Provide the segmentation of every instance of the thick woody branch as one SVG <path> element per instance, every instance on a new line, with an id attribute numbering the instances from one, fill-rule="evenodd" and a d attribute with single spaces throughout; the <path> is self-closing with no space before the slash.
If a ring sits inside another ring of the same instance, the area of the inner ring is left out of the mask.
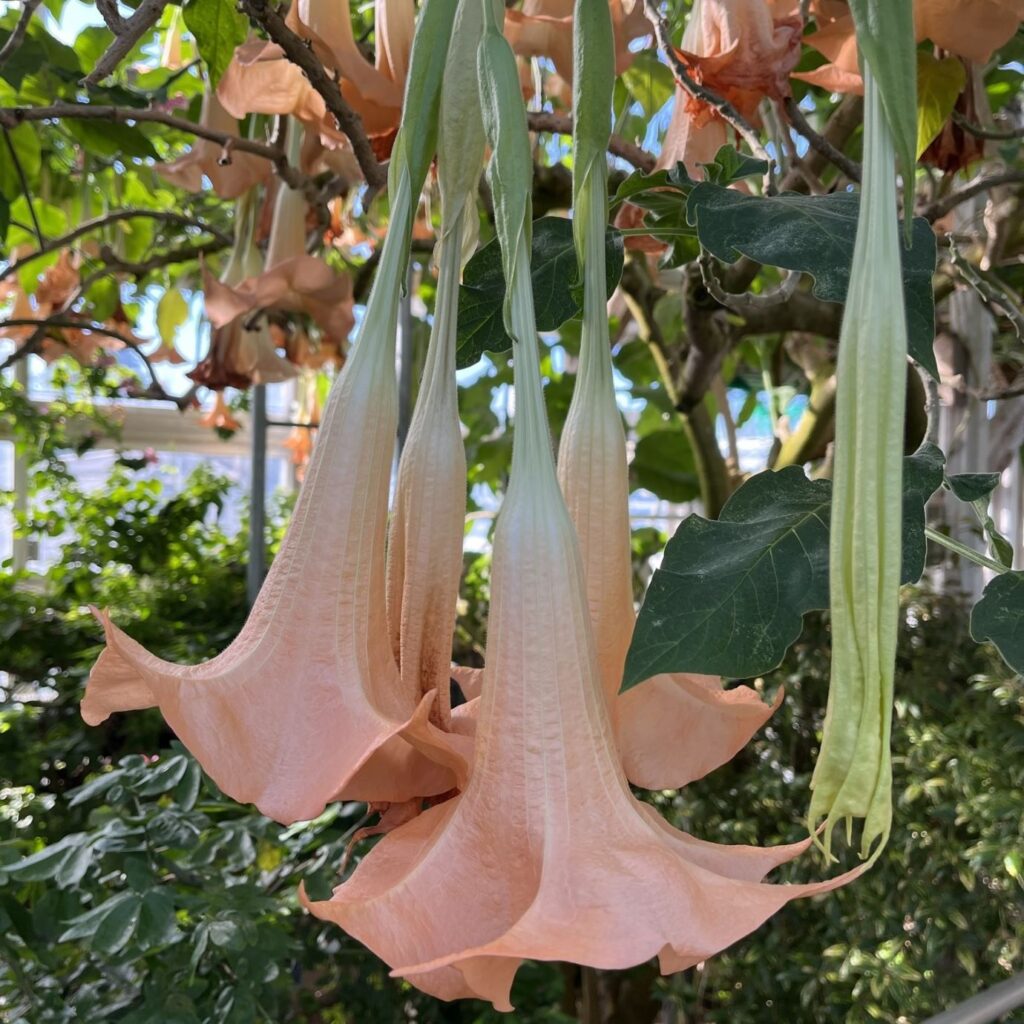
<path id="1" fill-rule="evenodd" d="M 224 151 L 223 162 L 229 162 L 231 151 L 247 152 L 270 161 L 279 177 L 292 188 L 302 191 L 309 197 L 318 191 L 311 179 L 289 164 L 284 150 L 267 144 L 212 129 L 159 110 L 147 109 L 122 108 L 109 105 L 58 102 L 44 107 L 12 107 L 0 108 L 0 125 L 11 129 L 24 122 L 46 121 L 72 118 L 82 120 L 102 120 L 125 124 L 148 122 L 161 124 L 174 129 L 221 145 Z"/>
<path id="2" fill-rule="evenodd" d="M 115 35 L 115 38 L 89 74 L 82 80 L 84 85 L 91 86 L 97 85 L 114 72 L 121 61 L 125 58 L 144 35 L 151 30 L 159 19 L 168 0 L 143 0 L 133 15 L 126 20 L 117 12 L 116 3 L 106 0 L 97 5 L 108 26 Z"/>
<path id="3" fill-rule="evenodd" d="M 157 254 L 143 261 L 129 261 L 121 259 L 109 246 L 101 246 L 100 257 L 103 263 L 102 276 L 121 273 L 131 275 L 138 278 L 158 269 L 177 264 L 198 260 L 222 251 L 230 246 L 231 242 L 221 237 L 217 237 L 192 246 L 184 247 Z"/>
<path id="4" fill-rule="evenodd" d="M 328 111 L 334 118 L 340 130 L 348 137 L 357 161 L 371 192 L 376 192 L 386 184 L 386 171 L 378 161 L 366 133 L 360 116 L 344 99 L 337 81 L 319 61 L 307 41 L 290 30 L 281 14 L 268 0 L 241 0 L 241 7 L 253 22 L 264 30 L 271 40 L 279 45 L 287 58 L 301 69 L 312 86 L 323 99 Z"/>
<path id="5" fill-rule="evenodd" d="M 676 83 L 695 99 L 713 108 L 723 119 L 727 121 L 746 142 L 755 156 L 767 162 L 769 170 L 766 176 L 766 191 L 771 192 L 773 161 L 762 144 L 758 132 L 742 114 L 729 101 L 712 90 L 694 80 L 672 43 L 667 25 L 658 8 L 657 0 L 644 0 L 645 11 L 654 28 L 656 39 L 671 68 Z"/>
<path id="6" fill-rule="evenodd" d="M 16 273 L 24 266 L 43 256 L 67 247 L 81 237 L 120 221 L 135 219 L 152 219 L 189 227 L 196 227 L 213 235 L 222 247 L 231 243 L 230 239 L 218 231 L 189 216 L 172 211 L 144 210 L 129 209 L 116 211 L 83 223 L 76 228 L 59 238 L 49 240 L 40 246 L 35 252 L 10 262 L 0 273 L 0 281 Z"/>
<path id="7" fill-rule="evenodd" d="M 25 0 L 23 8 L 15 27 L 0 51 L 0 69 L 4 66 L 8 60 L 20 47 L 28 28 L 32 15 L 43 0 Z"/>
<path id="8" fill-rule="evenodd" d="M 793 128 L 806 139 L 812 149 L 843 172 L 852 181 L 861 182 L 861 168 L 859 164 L 848 157 L 825 137 L 813 129 L 795 101 L 790 97 L 785 100 L 783 106 Z"/>
<path id="9" fill-rule="evenodd" d="M 657 159 L 642 148 L 612 134 L 608 147 L 609 152 L 627 161 L 636 168 L 649 174 L 654 168 Z M 542 111 L 528 112 L 528 126 L 531 131 L 571 136 L 573 131 L 572 119 L 568 116 Z"/>

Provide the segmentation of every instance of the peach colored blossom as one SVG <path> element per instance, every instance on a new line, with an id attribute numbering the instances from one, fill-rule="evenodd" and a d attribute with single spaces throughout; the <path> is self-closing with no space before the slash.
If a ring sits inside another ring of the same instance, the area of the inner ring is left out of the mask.
<path id="1" fill-rule="evenodd" d="M 208 179 L 213 189 L 222 199 L 236 199 L 254 185 L 266 179 L 271 168 L 268 161 L 252 154 L 234 151 L 226 154 L 218 143 L 196 137 L 189 152 L 175 161 L 156 166 L 157 173 L 173 184 L 192 192 L 202 191 L 204 178 Z M 237 135 L 238 127 L 236 119 L 222 105 L 214 92 L 208 90 L 204 95 L 200 120 L 200 124 L 210 129 Z"/>
<path id="2" fill-rule="evenodd" d="M 494 537 L 488 648 L 471 775 L 464 792 L 393 830 L 370 853 L 328 901 L 302 901 L 316 916 L 339 924 L 419 988 L 442 999 L 476 997 L 507 1011 L 512 980 L 522 959 L 565 960 L 608 969 L 625 968 L 658 956 L 665 974 L 692 966 L 745 936 L 791 899 L 835 888 L 858 872 L 813 885 L 772 885 L 759 882 L 768 871 L 804 851 L 809 841 L 769 850 L 708 844 L 674 829 L 632 795 L 621 768 L 598 665 L 578 544 L 556 477 L 541 394 L 532 300 L 513 282 L 512 328 L 517 341 L 515 366 L 517 415 L 511 479 Z M 520 250 L 519 278 L 529 280 L 526 249 Z"/>
<path id="3" fill-rule="evenodd" d="M 113 712 L 155 706 L 224 792 L 283 822 L 314 817 L 336 796 L 398 803 L 426 793 L 450 790 L 457 780 L 449 771 L 417 762 L 403 734 L 431 736 L 428 717 L 435 695 L 406 692 L 390 649 L 386 619 L 384 566 L 387 500 L 397 414 L 394 361 L 398 282 L 404 265 L 413 204 L 407 177 L 403 177 L 393 198 L 392 243 L 384 254 L 359 343 L 333 388 L 307 474 L 286 536 L 242 632 L 220 656 L 198 666 L 182 666 L 155 658 L 102 615 L 107 644 L 88 681 L 81 713 L 93 725 Z"/>
<path id="4" fill-rule="evenodd" d="M 198 420 L 202 426 L 216 430 L 233 433 L 241 429 L 241 424 L 234 416 L 227 404 L 222 393 L 218 392 L 215 397 L 213 406 Z"/>

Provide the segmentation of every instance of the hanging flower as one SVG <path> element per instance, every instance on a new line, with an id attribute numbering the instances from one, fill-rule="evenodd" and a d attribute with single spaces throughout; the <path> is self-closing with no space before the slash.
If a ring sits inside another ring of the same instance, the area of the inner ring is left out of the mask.
<path id="1" fill-rule="evenodd" d="M 166 180 L 188 191 L 197 192 L 202 191 L 204 179 L 209 181 L 212 188 L 223 199 L 234 199 L 267 178 L 270 169 L 268 161 L 253 154 L 235 151 L 227 152 L 217 143 L 196 137 L 189 152 L 175 161 L 156 166 L 156 171 Z M 215 131 L 237 134 L 237 119 L 224 108 L 212 90 L 207 90 L 203 96 L 200 125 Z"/>
<path id="2" fill-rule="evenodd" d="M 928 39 L 942 49 L 970 61 L 985 64 L 996 50 L 1012 38 L 1024 16 L 1024 0 L 913 0 L 915 36 L 918 42 Z M 807 43 L 827 58 L 827 63 L 812 71 L 796 73 L 793 77 L 835 92 L 863 94 L 864 86 L 860 71 L 853 19 L 846 5 L 830 0 L 818 0 L 815 9 L 818 30 L 806 38 Z"/>
<path id="3" fill-rule="evenodd" d="M 219 434 L 231 435 L 241 429 L 241 424 L 235 417 L 226 402 L 222 393 L 215 393 L 214 405 L 198 420 L 201 426 L 215 430 Z"/>
<path id="4" fill-rule="evenodd" d="M 291 30 L 310 40 L 315 53 L 327 69 L 338 74 L 341 92 L 347 103 L 359 114 L 370 137 L 392 132 L 398 124 L 416 14 L 411 0 L 376 0 L 375 11 L 377 54 L 376 66 L 367 61 L 355 40 L 348 7 L 333 0 L 295 0 L 285 20 Z M 239 117 L 251 112 L 294 116 L 319 135 L 328 147 L 348 148 L 348 142 L 328 114 L 323 100 L 296 65 L 289 62 L 278 45 L 253 39 L 237 49 L 217 88 L 223 105 Z"/>
<path id="5" fill-rule="evenodd" d="M 327 902 L 302 899 L 316 916 L 339 923 L 419 988 L 441 998 L 478 997 L 508 1011 L 511 982 L 522 959 L 565 960 L 605 968 L 625 968 L 658 956 L 665 973 L 690 967 L 739 939 L 794 897 L 835 888 L 850 875 L 815 885 L 776 886 L 758 881 L 769 869 L 797 855 L 808 842 L 772 850 L 715 846 L 670 828 L 654 810 L 633 798 L 619 762 L 600 679 L 577 540 L 556 477 L 544 410 L 529 268 L 529 145 L 515 62 L 492 13 L 479 56 L 485 119 L 499 169 L 491 174 L 508 291 L 506 322 L 515 344 L 516 428 L 509 487 L 495 533 L 488 650 L 472 771 L 464 792 L 396 829 L 382 840 Z M 611 54 L 610 25 L 602 39 L 591 37 L 577 52 L 592 53 L 602 41 Z"/>
<path id="6" fill-rule="evenodd" d="M 306 252 L 306 226 L 307 204 L 302 192 L 280 184 L 277 195 L 265 264 L 261 269 L 257 261 L 249 260 L 242 280 L 231 281 L 231 296 L 225 294 L 223 289 L 216 289 L 214 298 L 207 294 L 207 313 L 215 327 L 221 327 L 254 310 L 279 309 L 308 315 L 316 322 L 331 345 L 342 350 L 354 323 L 351 275 L 335 271 L 321 259 Z M 303 136 L 300 123 L 292 118 L 289 127 L 289 161 L 297 164 Z"/>
<path id="7" fill-rule="evenodd" d="M 390 648 L 386 619 L 385 548 L 387 502 L 397 414 L 394 365 L 398 302 L 417 196 L 428 169 L 441 75 L 430 67 L 438 45 L 447 46 L 454 11 L 434 3 L 425 8 L 417 38 L 419 88 L 406 113 L 418 134 L 398 141 L 391 169 L 391 225 L 357 345 L 334 387 L 324 412 L 319 438 L 289 528 L 243 630 L 223 654 L 198 666 L 180 666 L 152 656 L 102 615 L 107 645 L 89 678 L 82 706 L 83 718 L 95 725 L 113 712 L 157 706 L 185 745 L 227 794 L 284 823 L 315 817 L 329 800 L 341 797 L 395 803 L 447 791 L 460 782 L 458 772 L 429 763 L 409 745 L 418 736 L 429 746 L 436 731 L 427 720 L 436 695 L 406 691 Z"/>

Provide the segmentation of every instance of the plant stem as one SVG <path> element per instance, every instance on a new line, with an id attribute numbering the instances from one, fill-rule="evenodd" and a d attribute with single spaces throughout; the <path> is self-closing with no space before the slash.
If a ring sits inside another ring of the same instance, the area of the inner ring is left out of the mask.
<path id="1" fill-rule="evenodd" d="M 929 527 L 925 527 L 925 534 L 928 539 L 943 546 L 978 565 L 989 569 L 999 574 L 1007 572 L 1009 568 L 978 552 L 956 540 Z"/>

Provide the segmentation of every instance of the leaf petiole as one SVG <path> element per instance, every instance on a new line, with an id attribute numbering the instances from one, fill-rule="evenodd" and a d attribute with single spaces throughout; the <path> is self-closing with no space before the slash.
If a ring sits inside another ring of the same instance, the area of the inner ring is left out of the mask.
<path id="1" fill-rule="evenodd" d="M 987 568 L 999 574 L 1005 573 L 1009 567 L 1005 566 L 993 559 L 989 558 L 956 540 L 929 527 L 925 527 L 925 536 L 930 540 L 943 546 L 980 566 Z"/>

